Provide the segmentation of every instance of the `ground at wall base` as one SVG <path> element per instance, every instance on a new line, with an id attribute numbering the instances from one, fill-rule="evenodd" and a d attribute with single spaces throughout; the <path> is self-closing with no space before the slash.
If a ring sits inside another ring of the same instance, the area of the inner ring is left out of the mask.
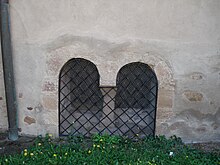
<path id="1" fill-rule="evenodd" d="M 7 133 L 0 133 L 0 156 L 5 155 L 11 155 L 15 154 L 20 153 L 25 149 L 33 145 L 36 139 L 36 137 L 30 136 L 20 136 L 18 140 L 19 141 L 9 141 L 7 137 Z M 206 142 L 204 143 L 189 143 L 186 145 L 192 146 L 192 147 L 203 151 L 208 153 L 209 152 L 214 152 L 220 155 L 220 142 Z"/>

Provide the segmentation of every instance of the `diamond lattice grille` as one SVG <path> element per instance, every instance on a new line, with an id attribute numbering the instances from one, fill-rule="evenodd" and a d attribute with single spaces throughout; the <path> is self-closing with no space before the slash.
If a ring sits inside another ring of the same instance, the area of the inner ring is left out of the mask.
<path id="1" fill-rule="evenodd" d="M 93 63 L 84 59 L 77 58 L 71 60 L 66 63 L 61 71 L 59 83 L 59 131 L 60 135 L 77 135 L 90 136 L 95 133 L 107 133 L 111 135 L 120 135 L 127 136 L 132 138 L 139 134 L 139 136 L 143 137 L 147 135 L 154 135 L 155 131 L 156 105 L 157 103 L 157 90 L 158 86 L 156 76 L 150 67 L 146 64 L 138 62 L 128 64 L 121 68 L 117 76 L 116 87 L 108 86 L 100 86 L 99 83 L 100 76 L 96 67 Z"/>

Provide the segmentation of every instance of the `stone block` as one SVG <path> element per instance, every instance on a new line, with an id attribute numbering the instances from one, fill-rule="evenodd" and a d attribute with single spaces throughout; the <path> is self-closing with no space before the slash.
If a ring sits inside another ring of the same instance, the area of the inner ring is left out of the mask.
<path id="1" fill-rule="evenodd" d="M 173 91 L 164 89 L 159 89 L 158 92 L 158 108 L 172 108 L 173 104 Z"/>
<path id="2" fill-rule="evenodd" d="M 165 122 L 167 120 L 174 116 L 174 114 L 171 108 L 158 108 L 157 111 L 157 121 Z"/>
<path id="3" fill-rule="evenodd" d="M 202 73 L 196 72 L 192 72 L 194 73 L 190 74 L 190 78 L 194 80 L 200 80 L 204 78 L 204 75 Z"/>
<path id="4" fill-rule="evenodd" d="M 56 85 L 52 82 L 48 81 L 45 81 L 43 85 L 43 86 L 42 90 L 48 92 L 52 92 L 57 90 L 57 89 Z"/>
<path id="5" fill-rule="evenodd" d="M 27 116 L 24 118 L 24 122 L 28 124 L 29 125 L 34 124 L 32 123 L 36 123 L 36 120 L 33 118 L 29 116 Z"/>
<path id="6" fill-rule="evenodd" d="M 58 109 L 58 101 L 56 97 L 57 96 L 50 95 L 46 95 L 44 96 L 43 97 L 43 101 L 42 99 L 43 103 L 43 106 L 45 109 L 56 110 Z"/>
<path id="7" fill-rule="evenodd" d="M 203 94 L 197 91 L 187 90 L 183 92 L 183 97 L 189 101 L 192 102 L 201 102 L 203 99 Z"/>

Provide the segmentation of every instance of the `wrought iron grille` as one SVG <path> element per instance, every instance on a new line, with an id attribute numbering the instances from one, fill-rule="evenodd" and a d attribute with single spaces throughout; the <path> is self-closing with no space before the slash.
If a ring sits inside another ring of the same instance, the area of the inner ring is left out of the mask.
<path id="1" fill-rule="evenodd" d="M 111 135 L 122 135 L 132 138 L 138 135 L 142 137 L 155 134 L 156 109 L 157 99 L 157 90 L 158 86 L 156 76 L 152 69 L 146 64 L 138 62 L 128 64 L 121 68 L 117 76 L 116 87 L 108 86 L 99 86 L 99 80 L 100 76 L 96 67 L 92 62 L 80 58 L 76 58 L 69 61 L 65 64 L 61 71 L 59 79 L 59 132 L 60 136 L 65 135 L 77 135 L 90 136 L 95 133 L 107 133 Z"/>

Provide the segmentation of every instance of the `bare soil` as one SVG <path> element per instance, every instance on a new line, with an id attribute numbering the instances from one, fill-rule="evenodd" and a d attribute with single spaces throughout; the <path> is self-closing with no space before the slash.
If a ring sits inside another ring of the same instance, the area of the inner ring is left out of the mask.
<path id="1" fill-rule="evenodd" d="M 18 137 L 20 138 L 16 141 L 12 141 L 8 140 L 7 135 L 8 137 L 7 133 L 0 133 L 0 156 L 5 155 L 10 155 L 19 153 L 26 148 L 27 148 L 32 145 L 33 145 L 34 141 L 37 138 L 35 137 Z"/>
<path id="2" fill-rule="evenodd" d="M 19 153 L 30 146 L 32 146 L 33 145 L 36 138 L 36 137 L 21 136 L 17 141 L 9 141 L 7 138 L 7 133 L 0 133 L 0 156 L 7 155 L 11 155 Z M 216 153 L 220 155 L 220 142 L 209 142 L 207 143 L 197 143 L 187 144 L 187 145 L 200 150 L 209 153 L 207 152 L 212 152 Z"/>

